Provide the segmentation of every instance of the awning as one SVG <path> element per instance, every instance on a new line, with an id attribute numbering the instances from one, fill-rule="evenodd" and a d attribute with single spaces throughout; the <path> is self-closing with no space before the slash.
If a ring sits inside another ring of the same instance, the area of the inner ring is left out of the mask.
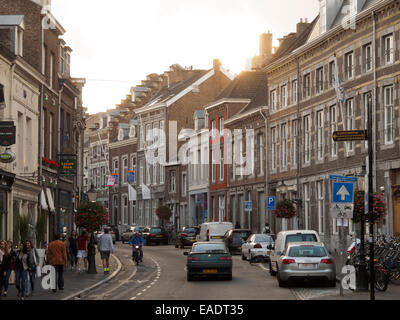
<path id="1" fill-rule="evenodd" d="M 130 185 L 128 185 L 129 195 L 129 201 L 136 201 L 137 199 L 137 193 L 135 189 Z"/>
<path id="2" fill-rule="evenodd" d="M 46 193 L 49 206 L 51 212 L 55 213 L 56 210 L 55 210 L 53 198 L 52 193 L 50 188 L 46 188 Z"/>
<path id="3" fill-rule="evenodd" d="M 42 210 L 48 210 L 48 207 L 45 194 L 43 188 L 41 191 L 41 199 L 40 199 Z"/>

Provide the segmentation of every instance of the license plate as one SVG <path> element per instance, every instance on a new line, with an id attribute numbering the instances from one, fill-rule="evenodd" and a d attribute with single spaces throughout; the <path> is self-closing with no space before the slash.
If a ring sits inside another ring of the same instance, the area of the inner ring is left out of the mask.
<path id="1" fill-rule="evenodd" d="M 216 269 L 205 269 L 204 268 L 203 273 L 216 273 L 219 271 Z"/>
<path id="2" fill-rule="evenodd" d="M 195 242 L 197 241 L 194 239 L 190 241 Z"/>
<path id="3" fill-rule="evenodd" d="M 317 264 L 307 263 L 309 264 L 302 263 L 304 264 L 299 264 L 299 269 L 315 269 L 317 268 Z"/>
<path id="4" fill-rule="evenodd" d="M 157 235 L 158 238 L 164 237 L 161 235 Z"/>
<path id="5" fill-rule="evenodd" d="M 222 236 L 211 236 L 211 239 L 222 239 Z"/>

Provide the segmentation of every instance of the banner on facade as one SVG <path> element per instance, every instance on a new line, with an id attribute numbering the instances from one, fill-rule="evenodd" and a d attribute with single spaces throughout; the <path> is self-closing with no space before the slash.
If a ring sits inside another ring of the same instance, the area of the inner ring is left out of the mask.
<path id="1" fill-rule="evenodd" d="M 109 175 L 108 178 L 107 187 L 114 187 L 116 184 L 116 180 L 114 176 L 113 175 Z"/>
<path id="2" fill-rule="evenodd" d="M 135 181 L 135 171 L 128 171 L 127 174 L 127 182 L 130 183 L 134 183 Z"/>
<path id="3" fill-rule="evenodd" d="M 135 189 L 130 185 L 128 185 L 129 201 L 136 201 L 137 199 L 137 193 Z"/>
<path id="4" fill-rule="evenodd" d="M 49 206 L 51 212 L 55 213 L 56 210 L 55 209 L 53 198 L 52 192 L 50 188 L 46 188 L 46 193 Z"/>
<path id="5" fill-rule="evenodd" d="M 144 184 L 142 182 L 142 196 L 143 200 L 150 200 L 151 198 L 151 192 L 149 188 Z"/>

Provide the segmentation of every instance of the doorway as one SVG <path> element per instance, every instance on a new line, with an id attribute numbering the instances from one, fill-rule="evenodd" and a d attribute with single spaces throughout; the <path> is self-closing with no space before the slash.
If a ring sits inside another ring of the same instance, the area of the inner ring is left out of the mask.
<path id="1" fill-rule="evenodd" d="M 393 232 L 394 234 L 399 233 L 400 235 L 400 191 L 398 191 L 394 194 L 393 199 Z"/>

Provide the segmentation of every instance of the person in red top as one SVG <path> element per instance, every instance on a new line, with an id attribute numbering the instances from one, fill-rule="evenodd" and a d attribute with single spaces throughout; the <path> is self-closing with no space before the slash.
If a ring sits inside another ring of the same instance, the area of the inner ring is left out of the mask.
<path id="1" fill-rule="evenodd" d="M 87 268 L 87 264 L 88 244 L 88 236 L 86 230 L 83 230 L 81 235 L 77 238 L 77 247 L 78 253 L 77 251 L 78 265 L 78 271 L 80 274 L 81 270 L 81 265 L 82 259 L 84 262 L 84 271 L 86 272 Z"/>

